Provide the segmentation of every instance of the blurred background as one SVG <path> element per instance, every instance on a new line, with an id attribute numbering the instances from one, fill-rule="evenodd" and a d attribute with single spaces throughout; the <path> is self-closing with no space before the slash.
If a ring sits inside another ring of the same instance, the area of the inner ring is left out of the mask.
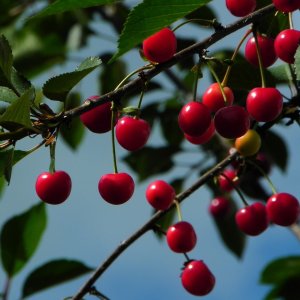
<path id="1" fill-rule="evenodd" d="M 133 198 L 122 206 L 111 206 L 101 199 L 97 187 L 99 179 L 103 174 L 112 172 L 111 133 L 98 135 L 85 130 L 82 141 L 76 150 L 71 150 L 62 138 L 58 139 L 56 157 L 56 169 L 68 171 L 72 179 L 72 191 L 68 200 L 57 206 L 47 205 L 47 227 L 37 251 L 23 270 L 13 280 L 8 299 L 19 300 L 24 280 L 32 270 L 48 261 L 60 258 L 65 258 L 78 260 L 93 268 L 98 266 L 122 241 L 128 237 L 150 218 L 152 211 L 145 199 L 145 190 L 149 183 L 157 178 L 171 181 L 177 178 L 186 177 L 183 188 L 190 186 L 200 174 L 189 170 L 190 166 L 203 159 L 213 164 L 214 162 L 203 149 L 183 141 L 181 146 L 184 150 L 173 156 L 176 165 L 168 172 L 149 177 L 139 183 L 138 174 L 133 172 L 123 158 L 129 153 L 117 145 L 117 154 L 120 171 L 129 172 L 137 182 Z M 289 229 L 273 226 L 259 236 L 247 238 L 244 252 L 239 259 L 224 246 L 213 220 L 208 211 L 208 206 L 213 196 L 210 189 L 203 187 L 182 203 L 183 219 L 188 220 L 194 226 L 198 236 L 198 243 L 189 256 L 196 259 L 203 259 L 216 276 L 216 287 L 205 299 L 232 299 L 255 300 L 263 299 L 270 289 L 270 286 L 259 284 L 260 274 L 266 265 L 274 259 L 299 254 L 299 242 Z M 169 251 L 164 239 L 160 240 L 150 231 L 136 242 L 120 256 L 94 285 L 111 300 L 166 299 L 180 300 L 196 298 L 184 290 L 180 282 L 180 274 L 185 256 Z M 11 183 L 3 191 L 0 206 L 0 227 L 10 218 L 23 212 L 39 202 L 34 188 L 36 179 L 40 173 L 48 170 L 49 162 L 49 149 L 43 147 L 14 166 Z M 89 35 L 83 47 L 76 46 L 76 27 L 68 37 L 69 47 L 68 58 L 55 64 L 45 72 L 35 76 L 33 69 L 30 78 L 35 86 L 41 87 L 49 77 L 73 70 L 85 57 L 115 53 L 118 35 L 113 27 L 99 14 L 90 14 L 92 20 L 84 20 L 95 34 Z M 299 162 L 298 158 L 300 146 L 298 125 L 288 126 L 276 126 L 273 131 L 284 138 L 288 152 L 288 164 L 285 171 L 273 166 L 270 176 L 278 191 L 288 192 L 299 198 Z M 174 84 L 164 73 L 153 79 L 162 85 L 164 89 L 155 89 L 146 93 L 143 102 L 143 106 L 177 97 L 180 103 L 187 101 L 191 94 L 180 91 L 174 92 Z M 36 294 L 27 298 L 31 300 L 61 300 L 76 293 L 90 274 Z M 103 71 L 102 66 L 83 80 L 74 90 L 79 93 L 81 101 L 92 95 L 97 95 L 106 90 L 99 80 Z M 200 41 L 211 34 L 213 30 L 189 23 L 175 32 L 178 37 Z M 219 22 L 225 25 L 238 20 L 227 11 L 224 1 L 212 1 L 209 6 L 216 15 Z M 212 53 L 222 49 L 233 49 L 245 32 L 245 27 L 214 45 L 208 50 Z M 120 72 L 128 73 L 144 64 L 137 49 L 129 52 L 120 59 L 127 64 Z M 166 142 L 158 122 L 154 122 L 148 145 L 155 147 L 163 146 Z M 45 5 L 44 1 L 39 1 L 29 7 L 14 26 L 23 26 L 24 19 Z M 198 92 L 199 98 L 211 82 L 211 75 L 204 69 L 204 76 L 199 82 Z M 39 141 L 28 139 L 17 143 L 17 149 L 29 149 Z M 177 65 L 170 70 L 181 79 L 183 71 Z M 299 12 L 295 12 L 294 17 L 295 28 L 300 28 Z M 0 288 L 4 285 L 6 274 L 0 269 Z M 284 95 L 289 96 L 289 91 L 283 84 L 280 88 Z M 138 3 L 137 1 L 123 1 L 130 7 Z M 58 108 L 57 103 L 46 102 L 54 109 Z M 262 184 L 269 193 L 270 189 L 263 179 Z M 233 191 L 239 207 L 243 205 Z M 170 134 L 178 129 L 169 126 Z M 136 103 L 138 95 L 129 102 Z M 92 295 L 84 299 L 96 299 Z M 246 76 L 241 69 L 240 77 Z M 156 157 L 158 165 L 161 158 Z M 11 43 L 14 50 L 14 40 Z"/>

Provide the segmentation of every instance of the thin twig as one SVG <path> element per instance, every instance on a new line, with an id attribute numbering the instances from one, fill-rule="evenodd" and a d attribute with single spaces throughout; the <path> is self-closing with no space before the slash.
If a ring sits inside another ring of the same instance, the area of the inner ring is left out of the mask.
<path id="1" fill-rule="evenodd" d="M 155 227 L 155 224 L 169 211 L 173 208 L 175 204 L 173 204 L 168 210 L 164 211 L 158 211 L 143 225 L 127 239 L 123 241 L 99 267 L 95 271 L 80 289 L 76 295 L 71 300 L 81 300 L 83 296 L 87 294 L 92 286 L 109 267 L 126 249 L 147 232 Z M 179 203 L 183 201 L 207 182 L 219 173 L 223 169 L 228 165 L 234 160 L 235 160 L 238 154 L 234 152 L 210 170 L 200 177 L 197 181 L 184 191 L 176 196 L 176 198 Z"/>

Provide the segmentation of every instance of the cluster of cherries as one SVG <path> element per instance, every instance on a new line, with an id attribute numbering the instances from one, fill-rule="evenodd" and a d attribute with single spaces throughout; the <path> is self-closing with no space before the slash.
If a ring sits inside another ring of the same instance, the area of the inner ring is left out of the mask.
<path id="1" fill-rule="evenodd" d="M 235 139 L 235 149 L 244 157 L 257 155 L 261 145 L 261 138 L 255 130 L 250 128 L 253 122 L 267 122 L 275 120 L 282 112 L 283 100 L 279 91 L 272 87 L 256 87 L 249 92 L 246 101 L 246 108 L 234 104 L 234 94 L 229 87 L 218 82 L 213 84 L 204 92 L 202 102 L 192 101 L 183 106 L 178 117 L 178 124 L 186 139 L 193 144 L 202 144 L 208 142 L 216 132 L 222 137 L 229 139 Z M 91 131 L 99 134 L 108 132 L 114 128 L 116 140 L 125 149 L 129 151 L 136 151 L 142 148 L 147 142 L 150 135 L 150 124 L 138 116 L 123 116 L 118 112 L 112 113 L 113 107 L 110 102 L 102 104 L 80 115 L 81 122 Z M 266 230 L 270 223 L 282 226 L 290 226 L 298 220 L 299 212 L 299 202 L 294 196 L 287 193 L 273 193 L 266 203 L 256 202 L 237 211 L 235 218 L 238 228 L 246 234 L 256 236 Z M 252 64 L 256 66 L 261 65 L 266 68 L 273 64 L 278 57 L 288 63 L 294 63 L 294 56 L 300 41 L 300 31 L 292 29 L 286 29 L 278 34 L 275 40 L 264 35 L 258 35 L 248 40 L 245 49 L 245 58 Z M 65 171 L 55 171 L 41 173 L 36 180 L 36 191 L 41 200 L 50 204 L 59 204 L 65 201 L 70 195 L 72 184 L 70 176 Z M 117 205 L 127 202 L 134 193 L 135 183 L 129 174 L 116 172 L 103 175 L 100 179 L 98 185 L 99 192 L 103 199 L 109 203 Z M 213 288 L 215 284 L 215 277 L 202 260 L 189 260 L 185 263 L 181 276 L 182 286 L 193 295 L 202 296 L 208 294 Z M 164 28 L 143 41 L 143 53 L 146 59 L 153 63 L 162 63 L 171 59 L 176 52 L 177 44 L 174 32 L 168 28 Z M 190 223 L 181 220 L 169 227 L 166 233 L 166 240 L 169 247 L 173 252 L 186 254 L 196 246 L 197 238 L 194 228 Z M 174 203 L 178 205 L 174 188 L 163 180 L 156 180 L 149 185 L 146 190 L 146 198 L 149 204 L 157 210 L 168 210 Z M 226 6 L 233 15 L 240 17 L 244 16 L 254 11 L 256 6 L 256 0 L 226 0 Z M 235 169 L 226 169 L 218 177 L 218 183 L 222 192 L 227 193 L 238 187 L 239 181 Z M 222 196 L 214 199 L 211 203 L 209 209 L 212 215 L 217 218 L 223 218 L 230 212 L 231 203 L 226 197 Z M 277 9 L 285 13 L 293 11 L 300 8 L 299 0 L 272 0 Z M 97 96 L 92 96 L 85 101 L 89 102 L 99 100 Z M 261 53 L 259 57 L 256 43 Z"/>

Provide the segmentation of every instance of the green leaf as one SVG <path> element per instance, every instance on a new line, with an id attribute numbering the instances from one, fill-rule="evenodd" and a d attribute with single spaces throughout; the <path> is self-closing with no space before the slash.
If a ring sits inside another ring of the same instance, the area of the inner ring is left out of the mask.
<path id="1" fill-rule="evenodd" d="M 72 150 L 76 150 L 82 141 L 84 137 L 85 132 L 84 127 L 82 123 L 79 118 L 80 117 L 74 117 L 76 118 L 72 118 L 69 122 L 64 122 L 60 128 L 60 133 L 64 141 Z M 68 98 L 66 102 L 66 110 L 68 110 L 78 106 L 81 104 L 81 99 L 80 94 L 76 93 L 71 93 Z"/>
<path id="2" fill-rule="evenodd" d="M 178 115 L 182 107 L 181 103 L 175 97 L 164 102 L 165 103 L 164 108 L 160 113 L 160 119 L 159 117 L 162 132 L 163 136 L 168 143 L 170 145 L 174 146 L 179 147 L 184 138 L 184 136 L 178 125 Z"/>
<path id="3" fill-rule="evenodd" d="M 27 90 L 21 97 L 12 103 L 0 117 L 0 125 L 8 129 L 19 127 L 33 128 L 32 127 L 32 126 L 30 118 L 30 109 L 31 105 L 34 100 L 35 96 L 35 91 L 32 87 L 31 89 Z"/>
<path id="4" fill-rule="evenodd" d="M 268 68 L 268 70 L 273 77 L 275 78 L 277 83 L 288 83 L 292 80 L 292 76 L 291 71 L 288 64 L 283 64 L 274 67 Z"/>
<path id="5" fill-rule="evenodd" d="M 300 277 L 295 277 L 297 278 L 290 278 L 282 283 L 275 286 L 267 295 L 264 299 L 267 300 L 279 300 L 277 299 L 284 300 L 299 300 L 300 298 L 300 292 L 299 288 L 300 284 Z"/>
<path id="6" fill-rule="evenodd" d="M 4 151 L 0 151 L 0 175 L 1 179 L 7 172 L 10 172 L 11 174 L 11 169 L 13 165 L 14 165 L 22 159 L 31 153 L 31 152 L 28 151 L 14 150 L 14 148 L 12 148 Z"/>
<path id="7" fill-rule="evenodd" d="M 12 103 L 18 99 L 18 97 L 13 90 L 9 89 L 11 88 L 1 86 L 0 89 L 0 101 L 6 102 L 8 103 Z"/>
<path id="8" fill-rule="evenodd" d="M 33 17 L 42 17 L 55 14 L 61 13 L 63 12 L 77 9 L 90 7 L 103 5 L 108 4 L 112 4 L 118 2 L 117 0 L 83 0 L 85 1 L 79 0 L 56 0 L 54 3 L 48 6 L 43 10 Z"/>
<path id="9" fill-rule="evenodd" d="M 182 18 L 193 11 L 210 2 L 210 0 L 171 0 L 167 1 L 155 0 L 145 0 L 132 9 L 128 17 L 118 42 L 118 50 L 112 59 L 112 61 L 133 48 L 143 41 L 146 38 L 163 28 Z"/>
<path id="10" fill-rule="evenodd" d="M 269 156 L 273 163 L 274 163 L 284 172 L 286 171 L 288 163 L 289 154 L 287 146 L 285 142 L 280 135 L 274 132 L 274 131 L 268 130 L 263 137 L 264 142 L 263 144 L 262 151 L 266 153 Z"/>
<path id="11" fill-rule="evenodd" d="M 164 147 L 145 147 L 138 151 L 126 155 L 123 159 L 138 176 L 139 181 L 142 181 L 154 175 L 164 173 L 170 170 L 174 165 L 173 161 L 172 156 L 180 150 L 178 148 L 171 146 L 166 146 Z M 157 159 L 159 156 L 159 160 Z"/>
<path id="12" fill-rule="evenodd" d="M 26 264 L 32 256 L 37 248 L 43 233 L 46 227 L 46 212 L 44 203 L 41 203 L 34 206 L 24 213 L 14 217 L 7 221 L 2 228 L 0 239 L 1 242 L 0 246 L 2 263 L 5 271 L 10 278 L 17 274 Z"/>
<path id="13" fill-rule="evenodd" d="M 8 41 L 7 40 L 2 34 L 0 37 L 0 67 L 2 70 L 2 71 L 7 79 L 10 80 L 11 76 L 13 61 L 12 49 L 11 48 Z"/>
<path id="14" fill-rule="evenodd" d="M 268 284 L 276 284 L 286 280 L 289 278 L 294 277 L 300 277 L 300 256 L 288 256 L 290 257 L 286 257 L 275 260 L 268 264 L 264 269 L 261 275 L 260 279 L 261 283 Z"/>
<path id="15" fill-rule="evenodd" d="M 43 86 L 43 94 L 47 97 L 52 100 L 60 101 L 64 102 L 72 88 L 97 67 L 101 64 L 101 60 L 96 57 L 89 57 L 82 62 L 73 72 L 65 73 L 49 79 Z"/>
<path id="16" fill-rule="evenodd" d="M 237 210 L 237 208 L 235 202 L 231 199 L 230 198 L 231 204 L 231 211 L 229 215 L 223 218 L 213 218 L 216 226 L 221 238 L 224 243 L 225 246 L 234 254 L 240 259 L 242 255 L 245 248 L 246 238 L 245 234 L 244 234 L 237 228 L 235 220 L 235 214 Z"/>
<path id="17" fill-rule="evenodd" d="M 298 81 L 300 81 L 300 46 L 298 46 L 295 56 L 295 70 L 296 76 Z"/>
<path id="18" fill-rule="evenodd" d="M 89 267 L 78 261 L 72 260 L 61 259 L 57 259 L 44 264 L 33 271 L 26 279 L 23 287 L 22 298 L 31 295 L 35 293 L 54 286 L 76 278 L 92 271 L 93 269 Z"/>
<path id="19" fill-rule="evenodd" d="M 0 176 L 0 200 L 2 196 L 5 188 L 5 178 L 2 176 Z"/>

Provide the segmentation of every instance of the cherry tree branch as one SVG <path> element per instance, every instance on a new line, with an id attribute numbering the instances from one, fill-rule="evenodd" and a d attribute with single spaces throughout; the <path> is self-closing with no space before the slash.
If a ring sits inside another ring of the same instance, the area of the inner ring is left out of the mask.
<path id="1" fill-rule="evenodd" d="M 72 300 L 79 300 L 88 293 L 94 284 L 109 267 L 125 250 L 147 232 L 153 229 L 158 221 L 169 211 L 173 208 L 175 204 L 173 204 L 168 210 L 164 211 L 159 211 L 154 214 L 150 219 L 128 238 L 121 243 L 107 258 L 95 271 L 79 290 L 75 296 L 73 296 Z M 238 153 L 234 152 L 219 163 L 203 175 L 193 184 L 187 189 L 176 196 L 176 201 L 181 202 L 187 198 L 193 193 L 218 174 L 237 157 Z"/>

